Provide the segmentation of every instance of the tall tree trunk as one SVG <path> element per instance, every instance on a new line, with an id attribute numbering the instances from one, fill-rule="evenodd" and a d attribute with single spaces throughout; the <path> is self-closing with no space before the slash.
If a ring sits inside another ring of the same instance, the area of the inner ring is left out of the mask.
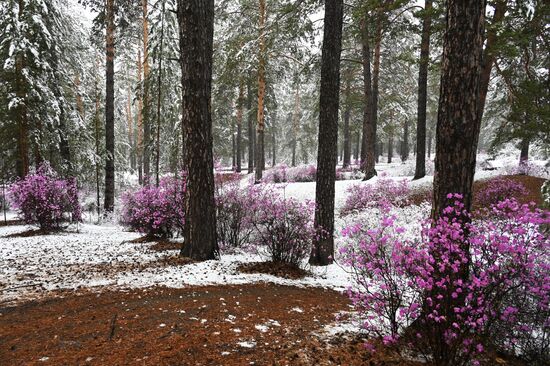
<path id="1" fill-rule="evenodd" d="M 482 67 L 483 33 L 485 6 L 485 0 L 468 1 L 456 0 L 447 0 L 446 31 L 444 37 L 436 138 L 436 154 L 433 193 L 432 219 L 438 219 L 443 213 L 445 208 L 453 203 L 456 199 L 447 195 L 453 193 L 462 194 L 465 211 L 471 211 L 473 179 L 475 171 L 477 146 L 480 128 L 479 110 L 480 106 L 480 75 Z M 431 322 L 427 326 L 432 329 L 433 359 L 435 365 L 456 365 L 456 355 L 446 342 L 441 342 L 447 332 L 446 327 L 441 327 L 439 323 Z M 466 259 L 456 273 L 448 271 L 438 276 L 448 276 L 453 283 L 459 279 L 465 280 L 469 279 L 469 248 L 468 239 L 459 244 L 466 255 Z M 449 305 L 439 311 L 449 325 L 456 321 L 457 314 L 451 309 L 463 306 L 465 299 L 461 296 L 449 301 Z M 461 214 L 453 218 L 464 230 L 464 234 L 468 235 L 467 224 L 471 218 Z M 446 249 L 435 247 L 432 254 L 437 258 L 441 255 L 438 251 Z M 461 261 L 460 257 L 452 253 L 449 261 Z M 451 298 L 450 293 L 446 293 L 447 298 Z"/>
<path id="2" fill-rule="evenodd" d="M 271 165 L 272 167 L 276 165 L 276 154 L 277 150 L 276 143 L 276 135 L 277 111 L 275 110 L 272 121 L 271 135 L 272 137 L 272 160 Z"/>
<path id="3" fill-rule="evenodd" d="M 350 166 L 351 158 L 351 152 L 350 119 L 351 111 L 350 94 L 350 90 L 351 78 L 346 79 L 346 86 L 345 90 L 346 98 L 346 104 L 344 113 L 343 138 L 343 168 L 346 168 Z"/>
<path id="4" fill-rule="evenodd" d="M 374 136 L 375 142 L 377 138 L 378 105 L 379 95 L 379 84 L 380 66 L 381 52 L 382 30 L 382 17 L 381 10 L 378 10 L 376 16 L 376 25 L 375 42 L 374 55 L 372 75 L 372 121 Z M 378 157 L 383 153 L 380 149 L 376 154 L 376 162 L 378 162 Z"/>
<path id="5" fill-rule="evenodd" d="M 242 169 L 241 164 L 241 157 L 242 135 L 242 122 L 243 118 L 244 98 L 244 81 L 241 79 L 239 86 L 239 94 L 237 102 L 237 130 L 236 153 L 236 172 L 240 173 Z"/>
<path id="6" fill-rule="evenodd" d="M 315 265 L 327 265 L 333 262 L 334 248 L 334 208 L 337 153 L 339 98 L 340 76 L 340 61 L 342 37 L 343 9 L 343 0 L 325 0 L 325 9 L 323 43 L 322 47 L 319 128 L 316 187 L 316 203 L 314 225 L 320 235 L 313 240 L 313 247 L 309 262 Z"/>
<path id="7" fill-rule="evenodd" d="M 402 144 L 401 147 L 401 159 L 404 163 L 407 159 L 408 161 L 409 153 L 409 123 L 408 118 L 405 117 L 404 125 L 403 138 Z"/>
<path id="8" fill-rule="evenodd" d="M 114 113 L 114 57 L 115 47 L 114 34 L 115 30 L 114 17 L 114 0 L 106 0 L 106 90 L 105 113 L 106 158 L 105 171 L 105 182 L 104 209 L 107 213 L 114 211 L 115 177 L 115 158 Z"/>
<path id="9" fill-rule="evenodd" d="M 29 172 L 29 128 L 26 104 L 20 102 L 15 113 L 16 117 L 18 133 L 17 138 L 17 153 L 18 157 L 16 166 L 18 175 L 20 178 L 24 178 Z M 25 58 L 23 53 L 19 53 L 16 57 L 16 95 L 20 100 L 24 100 L 26 96 L 26 91 L 25 80 L 23 76 L 23 71 L 25 67 Z M 22 17 L 23 5 L 20 4 L 19 11 L 19 16 Z"/>
<path id="10" fill-rule="evenodd" d="M 255 151 L 254 142 L 254 138 L 255 134 L 254 127 L 254 117 L 252 111 L 252 105 L 253 93 L 252 88 L 249 81 L 247 88 L 247 120 L 248 142 L 248 170 L 247 174 L 253 173 L 254 167 L 254 149 Z"/>
<path id="11" fill-rule="evenodd" d="M 393 131 L 390 131 L 388 134 L 388 150 L 387 163 L 392 163 L 393 153 Z"/>
<path id="12" fill-rule="evenodd" d="M 521 166 L 527 164 L 529 156 L 529 148 L 530 142 L 528 138 L 522 138 L 521 143 L 520 148 L 521 146 L 520 152 L 519 165 Z"/>
<path id="13" fill-rule="evenodd" d="M 481 0 L 464 2 L 457 0 L 449 0 L 447 8 L 447 23 L 444 44 L 437 126 L 433 208 L 432 215 L 436 219 L 450 202 L 446 195 L 450 193 L 458 193 L 464 196 L 465 209 L 470 211 L 472 199 L 472 188 L 480 126 L 478 115 L 481 104 L 479 98 L 482 61 L 483 30 L 485 2 Z"/>
<path id="14" fill-rule="evenodd" d="M 300 90 L 300 84 L 298 80 L 296 87 L 294 103 L 294 109 L 292 119 L 292 152 L 291 167 L 295 167 L 297 163 L 296 155 L 299 124 L 300 122 L 301 99 Z"/>
<path id="15" fill-rule="evenodd" d="M 368 30 L 368 17 L 366 14 L 361 23 L 362 53 L 363 75 L 363 87 L 365 103 L 365 107 L 363 115 L 363 127 L 361 153 L 361 169 L 365 174 L 365 181 L 377 175 L 375 168 L 376 142 L 376 134 L 375 127 L 373 123 L 373 97 L 371 71 L 371 59 L 370 42 Z"/>
<path id="16" fill-rule="evenodd" d="M 507 9 L 507 0 L 496 0 L 492 23 L 492 27 L 487 30 L 486 37 L 486 46 L 483 55 L 483 62 L 481 70 L 479 97 L 479 104 L 478 115 L 479 123 L 480 125 L 483 115 L 489 84 L 492 67 L 496 59 L 495 46 L 497 41 L 496 24 L 500 23 L 503 19 Z"/>
<path id="17" fill-rule="evenodd" d="M 265 30 L 266 12 L 266 0 L 259 0 L 259 51 L 258 56 L 259 60 L 258 71 L 258 100 L 257 123 L 257 132 L 256 151 L 255 155 L 256 161 L 255 182 L 261 182 L 265 162 L 264 157 L 264 132 L 265 126 L 264 103 L 266 85 L 265 78 L 266 56 Z"/>
<path id="18" fill-rule="evenodd" d="M 156 159 L 155 164 L 156 180 L 156 184 L 158 187 L 160 180 L 160 139 L 161 119 L 160 115 L 161 111 L 162 83 L 162 65 L 164 45 L 164 23 L 165 1 L 162 1 L 161 14 L 160 52 L 159 51 L 158 61 L 159 67 L 157 81 L 157 115 L 156 138 L 156 153 L 155 155 Z"/>
<path id="19" fill-rule="evenodd" d="M 143 111 L 143 94 L 142 71 L 142 65 L 141 50 L 138 48 L 137 59 L 138 90 L 137 101 L 138 99 L 137 124 L 137 145 L 138 167 L 138 179 L 140 184 L 146 183 L 147 175 L 144 171 L 144 134 Z"/>
<path id="20" fill-rule="evenodd" d="M 356 138 L 354 154 L 354 159 L 357 161 L 359 161 L 361 157 L 360 156 L 360 152 L 361 136 L 361 132 L 359 131 L 357 131 Z"/>
<path id="21" fill-rule="evenodd" d="M 135 151 L 134 142 L 134 130 L 133 132 L 134 123 L 132 113 L 132 95 L 131 86 L 129 80 L 129 76 L 127 76 L 128 80 L 127 100 L 126 111 L 127 120 L 128 138 L 130 149 L 130 165 L 131 169 L 135 169 L 136 167 Z"/>
<path id="22" fill-rule="evenodd" d="M 431 130 L 428 132 L 427 143 L 427 154 L 428 158 L 431 158 L 432 144 L 433 138 L 433 134 Z"/>
<path id="23" fill-rule="evenodd" d="M 100 121 L 101 123 L 100 114 L 100 99 L 99 82 L 100 60 L 99 55 L 96 58 L 95 68 L 96 76 L 94 85 L 95 99 L 95 108 L 93 122 L 95 142 L 95 156 L 94 160 L 95 164 L 96 202 L 96 208 L 99 221 L 101 208 L 100 199 Z"/>
<path id="24" fill-rule="evenodd" d="M 412 180 L 420 179 L 426 175 L 425 157 L 426 153 L 426 120 L 427 98 L 427 82 L 429 61 L 430 47 L 431 17 L 430 11 L 432 10 L 432 0 L 426 0 L 424 10 L 420 51 L 418 86 L 417 126 L 416 147 L 416 157 L 415 174 Z"/>
<path id="25" fill-rule="evenodd" d="M 178 0 L 177 14 L 179 27 L 179 39 L 182 76 L 182 123 L 185 139 L 183 150 L 186 173 L 184 243 L 180 254 L 196 260 L 214 259 L 219 257 L 216 233 L 216 217 L 214 197 L 213 149 L 211 106 L 212 67 L 214 16 L 214 0 Z"/>
<path id="26" fill-rule="evenodd" d="M 143 125 L 143 171 L 147 181 L 149 181 L 151 173 L 150 163 L 151 165 L 151 121 L 149 87 L 150 79 L 149 81 L 150 67 L 148 53 L 148 0 L 142 0 L 143 20 L 142 18 L 143 34 L 143 107 L 142 111 Z"/>

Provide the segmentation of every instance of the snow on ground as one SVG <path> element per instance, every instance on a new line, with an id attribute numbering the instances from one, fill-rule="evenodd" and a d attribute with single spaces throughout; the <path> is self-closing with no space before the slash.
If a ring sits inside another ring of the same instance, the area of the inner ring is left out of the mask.
<path id="1" fill-rule="evenodd" d="M 299 280 L 289 280 L 265 274 L 245 274 L 237 271 L 238 264 L 263 260 L 259 256 L 250 254 L 223 255 L 220 261 L 208 261 L 177 266 L 164 265 L 158 266 L 147 264 L 167 255 L 177 255 L 177 251 L 159 252 L 150 250 L 151 243 L 129 243 L 133 239 L 138 238 L 140 234 L 125 232 L 121 227 L 84 224 L 78 230 L 64 233 L 26 237 L 12 235 L 27 231 L 30 227 L 22 226 L 14 226 L 0 227 L 0 303 L 18 299 L 27 299 L 41 296 L 50 290 L 96 287 L 137 288 L 158 285 L 173 287 L 196 285 L 244 284 L 264 281 L 279 284 L 302 286 L 315 286 L 339 289 L 343 289 L 349 285 L 349 275 L 337 264 L 324 268 L 311 268 L 312 275 Z"/>
<path id="2" fill-rule="evenodd" d="M 343 290 L 351 284 L 351 276 L 337 264 L 325 267 L 306 268 L 313 274 L 302 279 L 292 280 L 265 274 L 241 274 L 236 268 L 242 263 L 261 261 L 262 257 L 250 254 L 222 255 L 221 260 L 179 265 L 154 265 L 168 255 L 176 256 L 177 251 L 161 252 L 150 250 L 151 243 L 130 243 L 140 234 L 128 232 L 116 225 L 110 224 L 97 225 L 83 224 L 61 233 L 23 237 L 12 235 L 27 231 L 31 227 L 21 226 L 0 226 L 0 303 L 19 299 L 39 297 L 52 290 L 97 287 L 133 288 L 159 285 L 174 287 L 197 285 L 245 284 L 263 281 L 279 284 L 299 286 L 316 286 Z M 339 233 L 346 226 L 357 221 L 372 228 L 377 226 L 381 213 L 376 209 L 368 209 L 358 214 L 341 217 L 339 213 L 347 195 L 346 190 L 353 185 L 374 184 L 376 177 L 366 182 L 356 181 L 336 181 L 336 246 L 341 245 L 344 239 Z M 428 204 L 409 206 L 401 209 L 396 213 L 398 222 L 407 229 L 407 233 L 412 236 L 417 235 L 421 227 L 422 220 L 429 215 L 430 208 Z M 285 196 L 303 200 L 315 198 L 315 182 L 305 183 L 275 184 Z M 412 189 L 429 188 L 434 177 L 429 176 L 410 184 Z M 477 180 L 498 174 L 498 171 L 481 171 L 475 174 Z M 390 177 L 397 180 L 406 179 L 410 181 L 411 177 Z M 398 169 L 400 164 L 393 164 L 392 169 Z M 10 212 L 10 218 L 16 217 Z"/>

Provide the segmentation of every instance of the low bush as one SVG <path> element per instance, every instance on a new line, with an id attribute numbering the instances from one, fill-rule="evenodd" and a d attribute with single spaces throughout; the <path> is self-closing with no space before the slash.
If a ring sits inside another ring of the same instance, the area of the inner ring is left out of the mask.
<path id="1" fill-rule="evenodd" d="M 222 251 L 231 251 L 235 249 L 244 249 L 249 243 L 250 237 L 254 228 L 252 224 L 252 213 L 250 209 L 255 199 L 261 192 L 258 185 L 250 185 L 242 190 L 237 182 L 233 184 L 227 184 L 222 187 L 217 187 L 215 197 L 217 216 L 217 234 L 219 246 Z"/>
<path id="2" fill-rule="evenodd" d="M 62 229 L 65 223 L 78 222 L 82 220 L 82 213 L 78 197 L 78 190 L 75 178 L 64 179 L 60 178 L 48 164 L 44 163 L 38 168 L 34 174 L 29 174 L 23 179 L 18 181 L 11 186 L 8 193 L 11 205 L 19 214 L 24 222 L 28 224 L 37 225 L 43 230 L 48 231 L 54 231 Z"/>
<path id="3" fill-rule="evenodd" d="M 493 204 L 495 204 L 508 198 L 519 198 L 528 194 L 529 193 L 525 186 L 520 182 L 504 177 L 496 177 L 498 178 L 491 179 L 480 189 L 476 193 L 474 199 L 477 204 L 481 207 L 488 207 Z"/>
<path id="4" fill-rule="evenodd" d="M 285 263 L 296 267 L 300 267 L 303 261 L 310 254 L 311 243 L 314 236 L 313 219 L 312 221 L 313 209 L 311 205 L 301 203 L 293 199 L 280 199 L 269 202 L 257 208 L 253 222 L 255 229 L 255 243 L 258 249 L 266 255 L 273 263 Z"/>
<path id="5" fill-rule="evenodd" d="M 184 200 L 185 184 L 183 178 L 166 177 L 161 179 L 158 187 L 152 184 L 146 185 L 133 192 L 127 192 L 122 195 L 122 206 L 121 223 L 131 229 L 144 234 L 155 237 L 169 237 L 182 230 L 184 222 Z"/>
<path id="6" fill-rule="evenodd" d="M 377 207 L 381 205 L 406 205 L 410 193 L 410 189 L 407 180 L 402 180 L 398 182 L 380 175 L 374 184 L 357 184 L 352 186 L 347 189 L 347 197 L 341 212 L 342 215 L 347 215 L 357 211 L 360 211 L 370 207 Z"/>
<path id="7" fill-rule="evenodd" d="M 353 270 L 355 286 L 347 290 L 353 303 L 365 320 L 363 327 L 371 337 L 381 338 L 386 344 L 395 343 L 404 336 L 409 348 L 430 359 L 436 365 L 456 365 L 477 364 L 487 348 L 522 357 L 531 364 L 548 364 L 550 325 L 548 321 L 550 314 L 550 241 L 540 227 L 550 222 L 549 213 L 536 209 L 529 205 L 520 205 L 514 200 L 506 200 L 492 206 L 490 219 L 478 220 L 469 223 L 460 195 L 448 195 L 454 202 L 436 222 L 426 222 L 420 239 L 412 240 L 403 238 L 404 229 L 399 227 L 388 209 L 377 228 L 366 228 L 358 224 L 347 227 L 343 233 L 347 241 L 339 251 L 343 262 Z"/>

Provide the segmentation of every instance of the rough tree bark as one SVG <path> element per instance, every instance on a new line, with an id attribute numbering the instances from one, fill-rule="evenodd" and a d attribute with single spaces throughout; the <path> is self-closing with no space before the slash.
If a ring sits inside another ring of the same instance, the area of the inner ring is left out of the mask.
<path id="1" fill-rule="evenodd" d="M 265 169 L 264 148 L 264 134 L 265 126 L 264 103 L 266 84 L 265 78 L 266 56 L 265 30 L 266 12 L 266 0 L 259 0 L 259 51 L 258 56 L 259 60 L 258 69 L 258 100 L 257 123 L 257 135 L 255 157 L 256 162 L 255 167 L 255 182 L 259 183 L 262 179 L 263 171 Z"/>
<path id="2" fill-rule="evenodd" d="M 128 82 L 127 91 L 127 104 L 126 109 L 127 125 L 129 145 L 130 149 L 129 153 L 130 157 L 130 165 L 131 169 L 135 169 L 136 167 L 135 151 L 134 142 L 134 123 L 132 113 L 132 95 L 131 86 L 129 80 L 129 76 L 127 75 Z"/>
<path id="3" fill-rule="evenodd" d="M 529 148 L 530 142 L 528 138 L 524 138 L 521 140 L 520 147 L 520 154 L 519 163 L 520 167 L 525 164 L 527 163 L 529 156 Z"/>
<path id="4" fill-rule="evenodd" d="M 138 49 L 137 58 L 137 65 L 138 87 L 137 99 L 138 103 L 137 120 L 137 149 L 138 171 L 138 180 L 140 184 L 145 184 L 144 176 L 147 177 L 147 174 L 144 174 L 144 135 L 143 112 L 143 96 L 142 73 L 142 64 L 141 51 L 142 50 Z"/>
<path id="5" fill-rule="evenodd" d="M 276 142 L 277 138 L 276 135 L 277 129 L 276 131 L 277 117 L 277 110 L 275 110 L 273 115 L 272 122 L 271 132 L 272 142 L 271 159 L 272 157 L 271 165 L 272 167 L 276 165 L 276 159 L 277 149 Z"/>
<path id="6" fill-rule="evenodd" d="M 291 167 L 295 167 L 297 163 L 296 155 L 297 151 L 297 140 L 299 125 L 301 104 L 300 85 L 299 81 L 296 86 L 293 115 L 292 116 L 292 148 Z"/>
<path id="7" fill-rule="evenodd" d="M 403 138 L 401 148 L 401 159 L 404 163 L 407 159 L 408 161 L 409 153 L 409 122 L 407 118 L 405 117 L 403 129 Z"/>
<path id="8" fill-rule="evenodd" d="M 316 204 L 314 225 L 320 235 L 313 240 L 312 251 L 309 262 L 314 265 L 327 265 L 332 263 L 334 251 L 334 240 L 333 236 L 334 228 L 335 171 L 337 159 L 338 121 L 340 74 L 340 61 L 342 37 L 343 9 L 343 0 L 325 0 L 325 9 L 323 43 L 322 48 L 319 129 L 316 188 Z"/>
<path id="9" fill-rule="evenodd" d="M 368 30 L 368 18 L 366 14 L 361 23 L 362 53 L 363 75 L 363 86 L 365 103 L 365 107 L 363 117 L 361 152 L 361 169 L 365 174 L 365 181 L 377 175 L 375 168 L 376 140 L 376 135 L 373 123 L 373 101 L 372 88 L 371 65 L 371 59 L 370 42 Z"/>
<path id="10" fill-rule="evenodd" d="M 495 24 L 499 23 L 503 20 L 507 7 L 507 0 L 497 0 L 495 6 L 492 23 L 492 27 L 487 30 L 486 37 L 486 46 L 483 55 L 483 63 L 481 71 L 479 95 L 478 123 L 480 124 L 483 116 L 484 110 L 490 79 L 491 71 L 496 58 L 495 49 L 495 44 L 497 41 L 497 36 L 495 26 Z"/>
<path id="11" fill-rule="evenodd" d="M 182 76 L 182 123 L 185 140 L 183 147 L 183 158 L 186 175 L 184 240 L 180 255 L 199 260 L 215 259 L 219 257 L 216 233 L 216 217 L 214 197 L 213 148 L 211 108 L 212 60 L 213 52 L 214 0 L 178 0 L 177 12 L 180 40 L 179 39 Z"/>
<path id="12" fill-rule="evenodd" d="M 247 88 L 247 98 L 246 102 L 247 114 L 247 121 L 248 143 L 248 170 L 247 174 L 253 173 L 254 167 L 254 138 L 255 134 L 254 127 L 254 120 L 252 112 L 252 105 L 253 93 L 252 88 L 249 81 Z"/>
<path id="13" fill-rule="evenodd" d="M 242 135 L 242 122 L 243 118 L 244 98 L 244 82 L 245 81 L 241 80 L 239 86 L 239 94 L 237 102 L 237 113 L 236 117 L 237 121 L 237 128 L 236 151 L 236 172 L 240 173 L 242 169 L 241 164 L 241 157 Z"/>
<path id="14" fill-rule="evenodd" d="M 143 172 L 148 182 L 151 174 L 151 127 L 150 108 L 149 83 L 150 65 L 148 55 L 148 0 L 142 0 L 142 4 L 143 16 L 142 20 L 143 34 L 143 91 L 143 107 L 142 111 L 143 125 Z"/>
<path id="15" fill-rule="evenodd" d="M 351 162 L 351 145 L 350 124 L 351 106 L 350 99 L 351 79 L 351 75 L 346 81 L 345 93 L 346 99 L 346 104 L 344 113 L 343 136 L 343 168 L 349 167 Z"/>
<path id="16" fill-rule="evenodd" d="M 160 166 L 160 138 L 161 118 L 160 116 L 161 108 L 162 86 L 161 88 L 162 78 L 162 65 L 164 45 L 164 21 L 165 3 L 163 0 L 161 10 L 161 31 L 160 36 L 161 40 L 160 45 L 160 50 L 158 58 L 159 67 L 157 79 L 157 115 L 156 138 L 156 150 L 155 159 L 156 185 L 159 186 Z"/>
<path id="17" fill-rule="evenodd" d="M 115 47 L 114 34 L 115 30 L 114 17 L 114 0 L 106 0 L 106 78 L 105 123 L 106 151 L 105 176 L 104 209 L 105 213 L 111 213 L 114 209 L 115 179 L 115 166 L 114 162 L 115 156 L 114 115 L 114 57 Z"/>
<path id="18" fill-rule="evenodd" d="M 430 47 L 431 18 L 430 13 L 432 6 L 432 0 L 426 0 L 424 10 L 420 51 L 418 86 L 417 128 L 416 145 L 416 157 L 415 174 L 412 180 L 420 179 L 426 175 L 425 157 L 426 153 L 426 120 L 427 98 L 427 83 Z"/>
<path id="19" fill-rule="evenodd" d="M 17 155 L 18 157 L 16 165 L 17 169 L 17 173 L 20 178 L 24 178 L 29 173 L 29 127 L 27 113 L 27 109 L 25 103 L 19 103 L 19 104 L 15 113 L 18 129 L 17 144 Z M 26 97 L 26 91 L 25 80 L 23 76 L 23 71 L 25 67 L 25 57 L 23 52 L 20 52 L 16 57 L 15 69 L 16 71 L 15 76 L 16 96 L 22 100 Z M 24 4 L 21 0 L 19 3 L 19 17 L 22 17 L 22 13 L 24 8 Z"/>
<path id="20" fill-rule="evenodd" d="M 378 141 L 377 127 L 378 115 L 379 86 L 380 67 L 382 32 L 382 12 L 379 8 L 376 13 L 376 22 L 374 56 L 373 62 L 372 79 L 372 122 L 374 137 L 374 141 Z M 374 143 L 375 155 L 375 162 L 378 163 L 379 157 L 382 153 L 382 149 L 376 149 L 376 143 Z"/>
<path id="21" fill-rule="evenodd" d="M 479 109 L 481 105 L 479 96 L 480 88 L 480 74 L 482 67 L 482 54 L 485 1 L 481 0 L 464 2 L 457 0 L 449 0 L 447 7 L 447 21 L 442 62 L 441 82 L 437 124 L 434 187 L 434 195 L 432 217 L 437 218 L 448 204 L 447 193 L 461 193 L 464 197 L 465 210 L 470 210 L 472 201 L 472 187 L 475 168 L 477 147 L 480 128 Z"/>

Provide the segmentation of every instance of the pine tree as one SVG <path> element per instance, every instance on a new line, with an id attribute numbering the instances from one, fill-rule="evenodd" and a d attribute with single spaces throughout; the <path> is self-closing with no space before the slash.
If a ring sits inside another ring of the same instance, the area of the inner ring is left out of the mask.
<path id="1" fill-rule="evenodd" d="M 327 265 L 331 263 L 334 253 L 334 209 L 335 187 L 335 171 L 337 160 L 337 150 L 340 72 L 340 59 L 342 43 L 343 6 L 343 0 L 325 0 L 325 7 L 324 28 L 321 67 L 321 78 L 319 122 L 319 131 L 316 188 L 316 204 L 314 225 L 320 236 L 314 239 L 312 251 L 309 262 L 316 265 Z"/>
<path id="2" fill-rule="evenodd" d="M 216 235 L 216 216 L 214 202 L 214 187 L 212 141 L 211 95 L 214 19 L 214 0 L 178 0 L 178 20 L 180 35 L 180 45 L 182 76 L 182 125 L 185 137 L 183 149 L 183 157 L 186 174 L 184 241 L 181 254 L 197 260 L 205 260 L 217 258 L 219 254 Z"/>

